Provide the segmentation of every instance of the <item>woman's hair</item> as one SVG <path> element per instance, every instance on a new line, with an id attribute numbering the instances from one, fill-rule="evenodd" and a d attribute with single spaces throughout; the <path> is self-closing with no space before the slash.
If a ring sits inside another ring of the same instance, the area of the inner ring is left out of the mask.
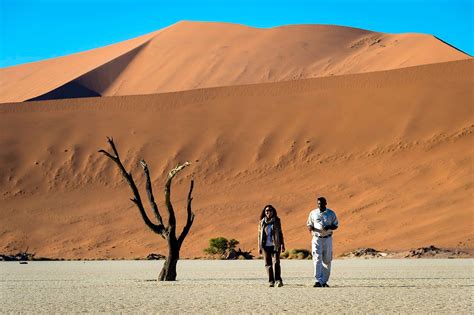
<path id="1" fill-rule="evenodd" d="M 260 218 L 261 221 L 265 216 L 265 210 L 270 209 L 271 211 L 272 209 L 273 215 L 276 219 L 278 216 L 277 217 L 277 212 L 275 208 L 271 205 L 267 205 L 262 209 L 261 213 Z"/>

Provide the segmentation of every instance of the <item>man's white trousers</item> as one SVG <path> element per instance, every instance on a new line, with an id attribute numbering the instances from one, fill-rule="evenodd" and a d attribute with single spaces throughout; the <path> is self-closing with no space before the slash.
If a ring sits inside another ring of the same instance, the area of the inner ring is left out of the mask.
<path id="1" fill-rule="evenodd" d="M 330 274 L 331 269 L 332 253 L 332 236 L 327 238 L 312 237 L 312 253 L 314 266 L 315 278 L 319 283 L 324 284 L 328 282 Z"/>

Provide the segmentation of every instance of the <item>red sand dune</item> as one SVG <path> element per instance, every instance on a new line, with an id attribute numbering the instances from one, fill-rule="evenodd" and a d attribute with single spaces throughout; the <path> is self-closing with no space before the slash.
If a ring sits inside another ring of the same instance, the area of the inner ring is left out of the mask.
<path id="1" fill-rule="evenodd" d="M 28 248 L 41 256 L 76 258 L 142 257 L 151 252 L 164 252 L 165 242 L 146 228 L 137 210 L 129 200 L 129 188 L 121 179 L 114 165 L 96 151 L 106 147 L 106 135 L 114 137 L 127 167 L 131 167 L 144 195 L 144 178 L 136 162 L 144 157 L 150 166 L 156 197 L 164 213 L 162 190 L 166 171 L 178 161 L 191 160 L 192 166 L 176 178 L 173 193 L 179 223 L 183 223 L 185 199 L 189 180 L 193 172 L 196 180 L 194 206 L 196 221 L 182 249 L 183 257 L 202 256 L 209 238 L 219 236 L 239 239 L 244 249 L 255 249 L 258 215 L 265 204 L 272 203 L 278 210 L 282 220 L 288 248 L 309 247 L 310 237 L 305 227 L 307 213 L 315 206 L 315 196 L 324 195 L 338 215 L 341 227 L 335 235 L 335 254 L 362 246 L 393 250 L 403 250 L 433 244 L 443 247 L 473 248 L 473 138 L 474 124 L 473 107 L 474 65 L 472 59 L 387 71 L 283 82 L 213 88 L 153 95 L 108 97 L 4 104 L 0 105 L 0 252 L 14 252 Z M 417 38 L 435 40 L 429 37 L 414 35 L 392 36 L 379 34 L 385 41 L 398 39 L 401 48 L 405 36 L 410 46 L 417 45 Z M 349 30 L 345 43 L 375 35 L 361 30 Z M 293 27 L 268 30 L 252 30 L 272 37 Z M 140 53 L 144 56 L 152 51 L 159 37 L 155 37 Z M 123 73 L 142 68 L 141 59 L 135 59 Z M 185 29 L 188 24 L 178 24 L 169 31 Z M 276 79 L 287 79 L 290 72 L 277 74 Z M 388 66 L 400 66 L 403 58 Z M 220 80 L 216 78 L 206 82 L 213 85 Z M 123 89 L 129 93 L 135 82 Z M 236 26 L 244 34 L 248 28 Z M 364 44 L 368 55 L 372 46 Z M 175 52 L 179 60 L 185 52 Z M 304 26 L 298 30 L 309 30 L 313 28 Z M 333 31 L 346 29 L 326 27 Z"/>
<path id="2" fill-rule="evenodd" d="M 39 97 L 49 92 L 61 89 L 53 96 L 47 94 L 47 98 L 65 98 L 63 88 L 69 93 L 86 96 L 100 95 L 107 96 L 149 94 L 209 87 L 283 81 L 326 76 L 387 70 L 418 65 L 466 59 L 470 57 L 430 35 L 418 34 L 387 34 L 346 27 L 322 25 L 298 25 L 259 29 L 240 25 L 221 23 L 180 22 L 169 27 L 125 42 L 60 58 L 0 69 L 0 103 L 23 101 Z"/>

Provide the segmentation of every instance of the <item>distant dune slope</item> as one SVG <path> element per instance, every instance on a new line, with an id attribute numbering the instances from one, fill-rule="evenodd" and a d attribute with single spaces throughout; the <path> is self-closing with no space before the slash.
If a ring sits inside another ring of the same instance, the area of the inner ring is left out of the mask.
<path id="1" fill-rule="evenodd" d="M 107 64 L 112 63 L 117 64 L 116 70 L 122 71 L 120 63 L 114 61 L 139 50 L 152 38 L 163 29 L 149 34 L 126 41 L 92 50 L 70 55 L 27 64 L 0 69 L 0 103 L 23 101 L 35 98 L 52 91 L 75 80 L 83 75 L 100 67 L 107 68 Z M 109 72 L 115 73 L 112 69 Z M 99 79 L 97 85 L 101 82 Z"/>
<path id="2" fill-rule="evenodd" d="M 444 62 L 471 58 L 469 56 L 430 35 L 418 34 L 386 34 L 346 27 L 326 25 L 295 25 L 264 29 L 224 23 L 180 22 L 162 30 L 125 42 L 73 55 L 4 69 L 0 69 L 0 102 L 13 102 L 33 99 L 66 97 L 68 93 L 73 97 L 82 96 L 76 91 L 86 91 L 85 96 L 94 94 L 105 96 L 149 94 L 211 87 L 294 80 L 298 79 L 386 70 L 425 64 Z M 71 93 L 71 81 L 76 89 Z"/>
<path id="3" fill-rule="evenodd" d="M 7 104 L 0 105 L 0 253 L 28 249 L 40 255 L 59 257 L 138 257 L 153 252 L 164 252 L 165 242 L 146 228 L 138 212 L 129 200 L 130 192 L 113 165 L 97 153 L 98 148 L 106 148 L 106 135 L 114 137 L 127 167 L 131 168 L 144 195 L 144 178 L 136 162 L 144 157 L 149 163 L 159 206 L 163 208 L 162 188 L 166 171 L 178 161 L 192 161 L 192 166 L 176 179 L 173 194 L 179 222 L 183 222 L 184 204 L 189 180 L 193 173 L 196 180 L 194 206 L 196 220 L 183 249 L 183 256 L 201 256 L 209 238 L 219 236 L 239 239 L 242 248 L 255 250 L 257 220 L 263 205 L 270 203 L 277 208 L 282 219 L 288 248 L 309 247 L 309 237 L 305 225 L 308 212 L 315 206 L 315 196 L 324 195 L 339 216 L 340 226 L 335 238 L 335 254 L 362 246 L 396 250 L 408 249 L 433 244 L 443 247 L 473 248 L 473 143 L 474 119 L 472 103 L 474 62 L 469 60 L 388 71 L 276 83 L 207 89 L 154 95 L 109 97 Z"/>

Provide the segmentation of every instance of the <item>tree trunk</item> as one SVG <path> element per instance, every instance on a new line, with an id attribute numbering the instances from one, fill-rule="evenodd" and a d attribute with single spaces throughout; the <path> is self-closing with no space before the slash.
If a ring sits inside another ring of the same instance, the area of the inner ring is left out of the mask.
<path id="1" fill-rule="evenodd" d="M 171 236 L 168 240 L 168 247 L 169 251 L 162 269 L 160 273 L 158 281 L 175 281 L 176 279 L 177 273 L 176 269 L 179 258 L 179 246 L 175 237 L 173 241 Z"/>

